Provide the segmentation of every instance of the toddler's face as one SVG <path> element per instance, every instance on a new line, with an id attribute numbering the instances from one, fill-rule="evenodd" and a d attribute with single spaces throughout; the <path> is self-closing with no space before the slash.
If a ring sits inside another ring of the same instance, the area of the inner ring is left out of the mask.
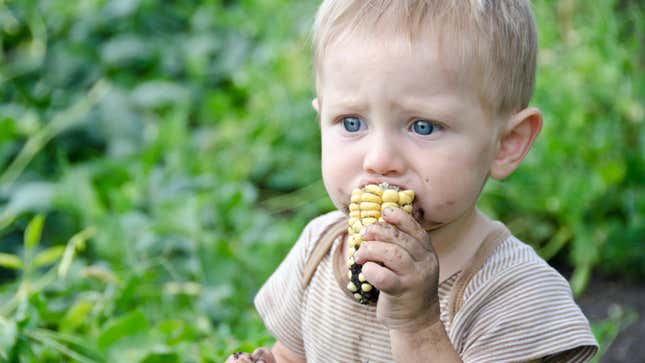
<path id="1" fill-rule="evenodd" d="M 424 45 L 415 42 L 411 48 L 403 39 L 390 38 L 386 40 L 370 41 L 355 37 L 330 46 L 320 64 L 318 76 L 318 99 L 313 101 L 319 112 L 322 141 L 322 172 L 326 188 L 336 206 L 346 211 L 352 190 L 369 183 L 385 182 L 415 191 L 417 206 L 423 213 L 422 224 L 427 230 L 440 224 L 452 223 L 472 210 L 489 172 L 496 150 L 498 131 L 480 103 L 476 87 L 453 80 L 447 69 L 453 59 L 448 55 L 437 55 L 436 43 L 424 40 Z"/>

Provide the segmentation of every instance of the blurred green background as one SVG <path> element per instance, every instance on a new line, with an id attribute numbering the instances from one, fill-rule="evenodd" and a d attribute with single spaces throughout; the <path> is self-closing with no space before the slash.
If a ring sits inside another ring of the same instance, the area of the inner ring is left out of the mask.
<path id="1" fill-rule="evenodd" d="M 162 1 L 158 0 L 3 0 L 0 9 L 0 362 L 221 362 L 228 353 L 273 342 L 252 307 L 254 293 L 277 266 L 309 219 L 333 208 L 320 181 L 318 131 L 310 101 L 313 95 L 309 37 L 317 1 L 255 0 Z M 645 47 L 644 6 L 638 1 L 539 1 L 533 1 L 540 32 L 539 72 L 533 104 L 544 110 L 545 128 L 525 163 L 506 181 L 489 183 L 479 206 L 507 223 L 512 230 L 568 275 L 575 293 L 583 292 L 592 273 L 621 281 L 641 281 L 645 276 Z M 619 319 L 594 322 L 594 330 L 605 347 L 622 326 Z"/>

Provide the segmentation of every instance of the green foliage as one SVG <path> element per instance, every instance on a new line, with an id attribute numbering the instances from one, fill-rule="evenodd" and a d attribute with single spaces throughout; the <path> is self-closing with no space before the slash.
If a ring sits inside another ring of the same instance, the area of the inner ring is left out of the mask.
<path id="1" fill-rule="evenodd" d="M 0 294 L 0 360 L 27 362 L 218 362 L 234 350 L 249 350 L 272 341 L 252 307 L 252 296 L 284 256 L 309 218 L 333 208 L 320 181 L 318 132 L 310 100 L 313 95 L 308 31 L 317 2 L 276 0 L 166 2 L 155 0 L 97 0 L 74 2 L 58 0 L 0 1 Z M 645 150 L 642 10 L 632 1 L 619 10 L 615 1 L 603 0 L 591 4 L 568 1 L 534 3 L 540 27 L 542 53 L 534 103 L 545 112 L 545 129 L 525 164 L 507 182 L 490 182 L 480 205 L 504 221 L 525 240 L 533 242 L 545 257 L 567 256 L 575 272 L 571 283 L 580 292 L 591 269 L 600 265 L 606 273 L 642 278 L 645 274 L 645 257 L 642 247 L 645 210 Z M 597 326 L 599 337 L 607 335 L 603 323 Z"/>
<path id="2" fill-rule="evenodd" d="M 570 264 L 575 268 L 571 281 L 575 293 L 582 292 L 594 267 L 601 266 L 605 272 L 627 277 L 645 277 L 645 261 L 641 246 L 645 238 L 645 135 L 645 85 L 643 49 L 645 38 L 643 10 L 628 2 L 623 12 L 617 12 L 615 0 L 602 0 L 589 4 L 567 0 L 553 7 L 539 1 L 535 5 L 540 31 L 540 50 L 537 83 L 533 103 L 544 111 L 544 128 L 523 165 L 507 181 L 490 183 L 483 199 L 484 207 L 507 223 L 516 234 L 538 247 L 540 253 L 547 259 L 566 252 Z"/>
<path id="3" fill-rule="evenodd" d="M 612 305 L 609 310 L 609 314 L 608 318 L 593 325 L 592 330 L 600 346 L 599 352 L 592 361 L 594 363 L 599 362 L 601 358 L 619 333 L 625 328 L 639 319 L 637 313 L 631 310 L 626 310 L 618 305 Z"/>

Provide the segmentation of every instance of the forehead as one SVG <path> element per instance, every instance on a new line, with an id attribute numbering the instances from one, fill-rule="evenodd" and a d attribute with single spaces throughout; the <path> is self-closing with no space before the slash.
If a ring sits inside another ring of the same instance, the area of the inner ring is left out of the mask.
<path id="1" fill-rule="evenodd" d="M 449 92 L 462 92 L 468 89 L 462 80 L 467 72 L 463 68 L 457 51 L 450 46 L 446 46 L 445 40 L 429 34 L 411 39 L 401 34 L 386 34 L 378 37 L 366 36 L 359 33 L 331 43 L 327 46 L 318 63 L 316 78 L 319 96 L 327 97 L 330 89 L 336 94 L 342 93 L 351 98 L 353 92 L 369 89 L 371 91 L 378 89 L 393 96 L 415 94 L 423 95 L 438 94 Z"/>

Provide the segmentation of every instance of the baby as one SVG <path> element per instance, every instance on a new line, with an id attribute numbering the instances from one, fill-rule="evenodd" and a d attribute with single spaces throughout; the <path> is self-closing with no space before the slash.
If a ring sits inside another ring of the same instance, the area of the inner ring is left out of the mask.
<path id="1" fill-rule="evenodd" d="M 535 80 L 537 34 L 529 0 L 325 0 L 316 15 L 313 42 L 317 97 L 311 102 L 318 115 L 322 144 L 322 173 L 326 189 L 338 210 L 316 218 L 307 225 L 292 250 L 255 297 L 256 308 L 277 341 L 271 349 L 261 347 L 252 354 L 235 353 L 226 362 L 585 362 L 599 349 L 587 321 L 573 299 L 567 281 L 499 222 L 489 219 L 475 205 L 488 178 L 503 179 L 513 172 L 526 156 L 541 128 L 543 119 L 538 109 L 528 106 Z M 322 240 L 330 237 L 329 230 L 346 230 L 349 201 L 354 189 L 381 183 L 415 191 L 414 211 L 410 214 L 396 207 L 383 210 L 382 221 L 368 225 L 360 232 L 363 242 L 352 260 L 361 265 L 363 278 L 380 291 L 376 304 L 360 305 L 347 289 L 348 234 L 335 233 L 331 247 L 316 262 L 311 260 Z M 315 271 L 311 280 L 302 277 L 313 262 Z"/>

